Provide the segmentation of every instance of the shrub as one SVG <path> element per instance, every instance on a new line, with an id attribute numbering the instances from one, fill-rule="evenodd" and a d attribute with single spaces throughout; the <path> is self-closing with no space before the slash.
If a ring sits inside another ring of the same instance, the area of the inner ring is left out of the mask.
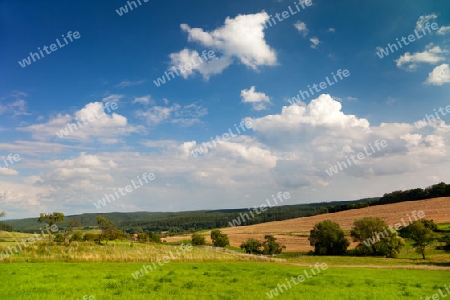
<path id="1" fill-rule="evenodd" d="M 192 240 L 192 245 L 196 246 L 199 245 L 204 245 L 206 244 L 205 237 L 197 233 L 193 233 L 191 238 Z"/>
<path id="2" fill-rule="evenodd" d="M 100 240 L 100 234 L 96 234 L 86 233 L 84 236 L 84 241 L 99 242 Z"/>
<path id="3" fill-rule="evenodd" d="M 69 241 L 71 242 L 78 241 L 83 241 L 83 233 L 79 231 L 80 232 L 76 232 L 71 236 Z"/>
<path id="4" fill-rule="evenodd" d="M 285 246 L 283 246 L 276 242 L 276 238 L 275 238 L 271 235 L 265 235 L 265 240 L 263 244 L 262 243 L 263 249 L 263 254 L 270 255 L 276 254 L 280 254 Z"/>
<path id="5" fill-rule="evenodd" d="M 57 234 L 56 233 L 53 241 L 57 243 L 63 243 L 65 240 L 64 236 L 62 235 L 64 234 L 58 233 Z"/>
<path id="6" fill-rule="evenodd" d="M 244 249 L 247 254 L 261 254 L 262 252 L 260 248 L 262 247 L 262 243 L 258 240 L 251 238 L 249 238 L 246 242 L 242 242 L 242 243 L 240 246 L 240 247 L 243 251 Z"/>
<path id="7" fill-rule="evenodd" d="M 143 233 L 139 233 L 137 238 L 139 242 L 144 243 L 146 242 L 161 243 L 161 237 L 160 235 L 149 231 L 150 232 Z"/>
<path id="8" fill-rule="evenodd" d="M 228 245 L 229 245 L 229 241 L 228 236 L 220 231 L 221 230 L 216 229 L 211 231 L 211 238 L 213 242 L 213 245 L 217 247 L 224 247 Z"/>

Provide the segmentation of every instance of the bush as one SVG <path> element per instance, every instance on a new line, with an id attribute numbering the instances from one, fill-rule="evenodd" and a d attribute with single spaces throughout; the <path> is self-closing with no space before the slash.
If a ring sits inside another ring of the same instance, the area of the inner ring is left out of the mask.
<path id="1" fill-rule="evenodd" d="M 71 242 L 78 241 L 83 241 L 83 234 L 80 230 L 79 232 L 76 232 L 71 236 L 69 241 Z"/>
<path id="2" fill-rule="evenodd" d="M 258 240 L 251 238 L 249 238 L 246 242 L 242 242 L 242 243 L 240 246 L 240 247 L 243 251 L 244 249 L 247 254 L 261 254 L 262 252 L 260 248 L 262 247 L 262 243 Z"/>
<path id="3" fill-rule="evenodd" d="M 275 238 L 271 235 L 265 235 L 265 241 L 263 242 L 259 242 L 261 241 L 251 238 L 250 238 L 245 242 L 243 242 L 240 246 L 240 248 L 249 254 L 259 254 L 272 255 L 281 253 L 285 246 L 283 246 L 276 242 L 276 238 Z"/>
<path id="4" fill-rule="evenodd" d="M 158 234 L 151 232 L 145 232 L 147 233 L 142 233 L 138 234 L 138 238 L 137 236 L 138 241 L 142 243 L 147 242 L 161 243 L 161 236 Z"/>
<path id="5" fill-rule="evenodd" d="M 197 233 L 193 233 L 191 238 L 192 240 L 192 245 L 196 246 L 200 245 L 204 245 L 206 244 L 205 237 Z"/>
<path id="6" fill-rule="evenodd" d="M 85 240 L 83 241 L 99 242 L 100 240 L 100 234 L 96 234 L 86 233 L 83 238 Z"/>
<path id="7" fill-rule="evenodd" d="M 213 245 L 217 247 L 224 247 L 228 245 L 229 245 L 229 240 L 227 235 L 222 233 L 220 230 L 216 229 L 211 231 L 211 240 L 213 241 Z"/>
<path id="8" fill-rule="evenodd" d="M 265 235 L 265 239 L 266 241 L 262 244 L 263 248 L 263 254 L 270 255 L 276 254 L 280 254 L 285 246 L 283 246 L 276 242 L 276 239 L 271 235 Z"/>
<path id="9" fill-rule="evenodd" d="M 65 240 L 64 236 L 62 235 L 64 234 L 58 233 L 57 234 L 56 233 L 53 241 L 57 243 L 63 243 Z"/>

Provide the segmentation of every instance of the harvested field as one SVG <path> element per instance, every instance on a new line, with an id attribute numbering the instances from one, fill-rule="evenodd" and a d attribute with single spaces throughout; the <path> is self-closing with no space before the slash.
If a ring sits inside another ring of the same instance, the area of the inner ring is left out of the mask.
<path id="1" fill-rule="evenodd" d="M 411 215 L 413 211 L 424 211 L 426 219 L 432 219 L 437 223 L 450 222 L 450 197 L 406 202 L 392 204 L 369 207 L 328 214 L 324 214 L 310 217 L 292 219 L 288 220 L 264 223 L 250 226 L 230 227 L 221 230 L 228 235 L 231 245 L 237 247 L 244 241 L 250 238 L 255 238 L 263 241 L 265 234 L 272 234 L 286 247 L 285 251 L 292 252 L 306 252 L 313 249 L 309 244 L 308 238 L 309 232 L 314 226 L 318 222 L 329 219 L 340 224 L 341 228 L 345 230 L 350 230 L 355 219 L 357 219 L 367 216 L 380 217 L 392 226 L 397 223 L 402 224 L 402 218 L 405 223 L 409 223 L 408 214 L 413 221 L 414 219 Z M 350 248 L 354 247 L 357 244 L 351 244 Z M 169 237 L 168 241 L 173 240 Z M 176 240 L 177 236 L 172 238 Z"/>

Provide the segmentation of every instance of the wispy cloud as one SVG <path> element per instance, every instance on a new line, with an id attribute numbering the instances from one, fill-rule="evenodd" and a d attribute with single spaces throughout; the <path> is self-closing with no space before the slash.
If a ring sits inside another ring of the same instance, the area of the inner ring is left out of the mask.
<path id="1" fill-rule="evenodd" d="M 310 46 L 311 48 L 316 49 L 320 43 L 319 39 L 316 37 L 312 37 L 314 38 L 310 38 L 310 42 L 312 43 Z"/>
<path id="2" fill-rule="evenodd" d="M 16 116 L 25 115 L 29 115 L 31 114 L 27 112 L 27 108 L 26 101 L 23 99 L 28 96 L 26 93 L 18 91 L 13 91 L 11 94 L 5 97 L 1 98 L 0 105 L 0 115 L 9 115 Z"/>
<path id="3" fill-rule="evenodd" d="M 125 80 L 115 85 L 116 88 L 123 88 L 127 87 L 140 85 L 144 83 L 145 81 L 145 79 L 141 79 L 143 80 L 135 81 L 131 81 Z"/>
<path id="4" fill-rule="evenodd" d="M 154 106 L 146 110 L 140 110 L 136 112 L 136 116 L 139 118 L 145 119 L 149 125 L 157 125 L 165 123 L 179 124 L 183 126 L 190 126 L 196 123 L 201 123 L 200 118 L 208 114 L 208 110 L 194 103 L 187 105 L 182 106 L 182 105 L 175 103 L 170 106 Z"/>

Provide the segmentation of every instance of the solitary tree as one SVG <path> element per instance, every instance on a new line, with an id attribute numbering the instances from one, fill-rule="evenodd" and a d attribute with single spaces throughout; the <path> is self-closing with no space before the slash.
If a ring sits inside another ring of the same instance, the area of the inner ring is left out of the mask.
<path id="1" fill-rule="evenodd" d="M 6 212 L 5 211 L 1 211 L 0 213 L 0 217 L 5 217 L 6 216 Z"/>
<path id="2" fill-rule="evenodd" d="M 340 228 L 339 224 L 335 223 L 330 220 L 325 220 L 315 225 L 313 229 L 310 233 L 309 241 L 311 246 L 314 246 L 314 253 L 321 255 L 337 255 L 345 253 L 350 243 L 344 235 L 344 231 Z"/>
<path id="3" fill-rule="evenodd" d="M 61 223 L 64 221 L 64 214 L 59 212 L 55 212 L 51 214 L 41 213 L 39 218 L 38 221 L 40 223 L 44 222 L 47 223 L 50 228 L 54 225 L 58 225 L 56 224 Z M 49 239 L 51 242 L 51 235 L 49 235 Z M 50 230 L 51 233 L 54 234 L 53 230 Z"/>
<path id="4" fill-rule="evenodd" d="M 427 220 L 418 220 L 410 224 L 406 229 L 406 237 L 414 241 L 413 247 L 414 246 L 417 253 L 421 254 L 423 259 L 426 259 L 425 255 L 426 247 L 431 244 L 432 241 L 437 238 L 435 234 L 431 229 L 427 227 Z"/>
<path id="5" fill-rule="evenodd" d="M 106 240 L 106 245 L 108 242 L 108 240 L 113 239 L 115 230 L 116 230 L 116 225 L 110 220 L 109 220 L 102 216 L 97 216 L 97 223 L 99 227 L 102 231 L 99 237 L 99 244 L 100 244 L 102 240 Z"/>
<path id="6" fill-rule="evenodd" d="M 210 236 L 214 246 L 219 247 L 224 247 L 228 245 L 229 245 L 229 241 L 228 236 L 220 231 L 221 230 L 215 229 L 217 230 L 212 230 Z"/>
<path id="7" fill-rule="evenodd" d="M 82 225 L 79 219 L 75 218 L 72 218 L 70 221 L 69 226 L 65 229 L 64 234 L 64 241 L 67 243 L 69 239 L 70 235 L 72 235 L 74 229 L 78 227 L 81 227 Z"/>

